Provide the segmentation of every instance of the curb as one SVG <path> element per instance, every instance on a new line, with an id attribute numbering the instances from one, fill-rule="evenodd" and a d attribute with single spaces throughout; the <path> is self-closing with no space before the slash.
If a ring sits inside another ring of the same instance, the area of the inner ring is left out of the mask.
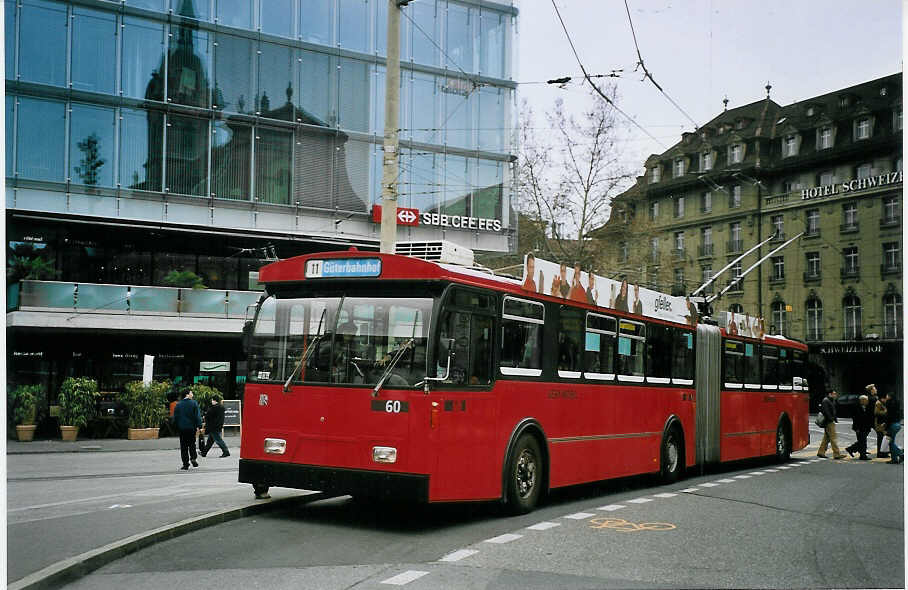
<path id="1" fill-rule="evenodd" d="M 227 509 L 183 520 L 175 523 L 137 534 L 58 562 L 7 585 L 8 590 L 40 590 L 59 587 L 63 584 L 72 582 L 116 560 L 153 544 L 183 535 L 210 526 L 278 509 L 296 502 L 308 503 L 330 497 L 325 492 L 312 492 L 304 495 L 272 500 L 239 508 Z"/>

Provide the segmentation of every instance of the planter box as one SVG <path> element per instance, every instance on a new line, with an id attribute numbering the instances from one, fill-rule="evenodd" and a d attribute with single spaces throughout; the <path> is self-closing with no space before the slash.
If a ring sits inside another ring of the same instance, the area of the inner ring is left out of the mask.
<path id="1" fill-rule="evenodd" d="M 128 440 L 141 440 L 158 439 L 159 428 L 139 428 L 141 429 L 127 428 L 127 436 Z"/>
<path id="2" fill-rule="evenodd" d="M 32 441 L 34 436 L 36 425 L 17 425 L 16 427 L 17 437 L 19 441 L 25 442 Z"/>
<path id="3" fill-rule="evenodd" d="M 64 441 L 74 442 L 77 438 L 79 427 L 75 426 L 71 426 L 61 425 L 60 427 L 62 439 Z"/>

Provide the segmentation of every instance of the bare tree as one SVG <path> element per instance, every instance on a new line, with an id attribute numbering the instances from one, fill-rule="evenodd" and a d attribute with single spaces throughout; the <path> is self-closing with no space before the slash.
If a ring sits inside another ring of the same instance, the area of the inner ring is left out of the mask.
<path id="1" fill-rule="evenodd" d="M 634 178 L 620 163 L 620 156 L 616 142 L 622 129 L 617 120 L 615 108 L 590 91 L 591 106 L 578 117 L 567 113 L 561 99 L 556 100 L 552 109 L 545 114 L 547 129 L 545 134 L 538 133 L 534 113 L 525 102 L 522 106 L 519 130 L 520 147 L 518 180 L 520 185 L 519 210 L 546 230 L 546 237 L 541 246 L 534 245 L 546 257 L 561 261 L 580 264 L 587 268 L 598 265 L 601 252 L 600 245 L 589 236 L 590 232 L 604 225 L 609 216 L 611 199 Z M 610 85 L 602 89 L 613 101 L 617 101 L 615 85 Z"/>

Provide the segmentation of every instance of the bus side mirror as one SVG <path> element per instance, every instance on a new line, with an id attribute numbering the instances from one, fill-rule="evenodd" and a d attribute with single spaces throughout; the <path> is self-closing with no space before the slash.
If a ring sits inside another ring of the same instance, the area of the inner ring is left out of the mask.
<path id="1" fill-rule="evenodd" d="M 446 366 L 444 375 L 439 377 L 426 377 L 421 381 L 415 384 L 417 386 L 423 385 L 425 394 L 429 394 L 429 383 L 433 381 L 438 382 L 443 382 L 449 379 L 452 359 L 455 357 L 454 347 L 455 339 L 451 338 L 439 340 L 438 355 L 438 360 L 446 356 Z"/>
<path id="2" fill-rule="evenodd" d="M 242 347 L 244 355 L 248 355 L 251 341 L 253 326 L 253 320 L 246 320 L 243 326 L 242 335 Z"/>

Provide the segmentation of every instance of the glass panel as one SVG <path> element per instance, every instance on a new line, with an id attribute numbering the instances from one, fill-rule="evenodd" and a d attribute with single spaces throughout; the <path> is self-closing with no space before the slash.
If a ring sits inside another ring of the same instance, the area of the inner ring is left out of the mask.
<path id="1" fill-rule="evenodd" d="M 410 152 L 406 160 L 402 160 L 401 164 L 409 174 L 409 184 L 401 188 L 401 195 L 403 203 L 407 203 L 407 207 L 418 209 L 422 212 L 439 212 L 439 187 L 436 163 L 442 161 L 443 156 L 429 153 Z"/>
<path id="2" fill-rule="evenodd" d="M 294 90 L 295 66 L 294 52 L 291 48 L 263 42 L 261 46 L 261 53 L 259 57 L 258 90 L 256 98 L 257 111 L 264 117 L 286 120 L 293 120 L 294 112 L 292 101 Z"/>
<path id="3" fill-rule="evenodd" d="M 255 155 L 255 195 L 260 202 L 280 204 L 289 204 L 290 190 L 290 172 L 292 164 L 292 136 L 289 132 L 259 128 L 256 132 Z"/>
<path id="4" fill-rule="evenodd" d="M 127 6 L 152 10 L 160 12 L 166 11 L 165 5 L 167 4 L 167 0 L 125 0 L 127 5 Z"/>
<path id="5" fill-rule="evenodd" d="M 226 315 L 226 293 L 220 290 L 188 289 L 182 289 L 181 295 L 182 299 L 181 310 L 184 313 L 198 313 Z"/>
<path id="6" fill-rule="evenodd" d="M 62 86 L 66 84 L 67 24 L 66 5 L 40 0 L 26 0 L 23 4 L 20 16 L 20 30 L 19 34 L 20 48 L 20 80 Z"/>
<path id="7" fill-rule="evenodd" d="M 299 59 L 301 64 L 300 79 L 300 91 L 296 101 L 298 112 L 296 116 L 303 123 L 322 126 L 333 126 L 334 118 L 332 91 L 336 83 L 336 79 L 333 74 L 334 70 L 331 66 L 331 59 L 328 55 L 302 50 Z"/>
<path id="8" fill-rule="evenodd" d="M 544 306 L 541 304 L 524 300 L 507 297 L 503 303 L 503 313 L 504 315 L 521 317 L 540 321 L 544 321 Z"/>
<path id="9" fill-rule="evenodd" d="M 124 96 L 149 100 L 164 101 L 164 80 L 162 74 L 164 70 L 164 56 L 163 51 L 164 25 L 124 16 L 123 40 L 122 91 Z"/>
<path id="10" fill-rule="evenodd" d="M 414 73 L 412 79 L 413 106 L 411 120 L 412 137 L 414 141 L 429 143 L 441 143 L 441 137 L 437 129 L 437 112 L 439 107 L 436 92 L 436 85 L 434 76 L 427 74 Z"/>
<path id="11" fill-rule="evenodd" d="M 477 160 L 477 185 L 473 192 L 473 216 L 482 218 L 495 219 L 501 219 L 502 213 L 502 180 L 503 168 L 500 162 L 485 160 Z"/>
<path id="12" fill-rule="evenodd" d="M 249 200 L 250 192 L 250 172 L 251 128 L 246 125 L 224 121 L 215 121 L 212 139 L 213 144 L 211 157 L 212 169 L 212 192 L 215 197 L 238 200 Z"/>
<path id="13" fill-rule="evenodd" d="M 474 49 L 473 23 L 475 15 L 475 10 L 469 7 L 449 3 L 447 7 L 447 28 L 446 49 L 447 57 L 445 65 L 451 68 L 460 69 L 469 72 L 476 71 L 473 63 Z"/>
<path id="14" fill-rule="evenodd" d="M 163 312 L 170 312 L 175 314 L 178 310 L 178 297 L 179 289 L 173 288 L 151 287 L 133 287 L 130 294 L 130 309 L 134 312 L 146 311 Z"/>
<path id="15" fill-rule="evenodd" d="M 215 50 L 215 84 L 213 102 L 216 108 L 234 112 L 252 114 L 256 109 L 253 86 L 254 76 L 254 61 L 253 40 L 222 34 L 218 34 Z"/>
<path id="16" fill-rule="evenodd" d="M 252 0 L 217 0 L 217 22 L 221 25 L 246 29 L 252 29 Z"/>
<path id="17" fill-rule="evenodd" d="M 180 26 L 172 25 L 169 52 L 168 83 L 168 99 L 174 103 L 202 107 L 208 107 L 210 82 L 209 63 L 208 33 L 188 26 Z"/>
<path id="18" fill-rule="evenodd" d="M 19 177 L 32 179 L 63 182 L 64 178 L 65 116 L 64 103 L 19 97 L 17 136 L 17 163 L 16 170 Z"/>
<path id="19" fill-rule="evenodd" d="M 126 286 L 111 285 L 87 284 L 83 283 L 78 286 L 78 295 L 75 308 L 80 309 L 99 309 L 115 311 L 126 311 L 128 298 Z"/>
<path id="20" fill-rule="evenodd" d="M 458 156 L 446 155 L 445 160 L 445 176 L 441 196 L 443 200 L 443 213 L 450 215 L 472 216 L 472 208 L 470 196 L 471 187 L 470 180 L 470 172 L 468 167 L 469 159 Z"/>
<path id="21" fill-rule="evenodd" d="M 70 135 L 69 177 L 73 183 L 94 186 L 114 186 L 114 152 L 115 114 L 114 109 L 77 104 L 73 104 L 71 108 Z"/>
<path id="22" fill-rule="evenodd" d="M 15 79 L 15 47 L 16 39 L 15 35 L 16 27 L 16 2 L 11 0 L 6 0 L 4 4 L 5 12 L 4 20 L 5 46 L 5 69 L 6 79 Z"/>
<path id="23" fill-rule="evenodd" d="M 335 198 L 334 205 L 343 211 L 365 211 L 369 202 L 369 194 L 370 154 L 372 143 L 349 140 L 342 144 L 343 136 L 337 139 L 339 149 L 335 150 L 336 159 L 335 164 L 336 176 L 335 181 Z"/>
<path id="24" fill-rule="evenodd" d="M 479 149 L 496 152 L 501 152 L 504 148 L 505 125 L 504 90 L 495 88 L 484 87 L 479 90 L 479 123 L 478 128 Z"/>
<path id="25" fill-rule="evenodd" d="M 374 26 L 375 52 L 380 55 L 385 56 L 387 52 L 387 1 L 383 0 L 376 0 L 374 3 L 375 11 Z M 399 45 L 400 49 L 400 59 L 403 61 L 410 60 L 410 55 L 409 48 L 406 41 L 407 35 L 409 13 L 404 11 L 410 10 L 411 5 L 407 6 L 402 6 L 401 9 Z"/>
<path id="26" fill-rule="evenodd" d="M 5 146 L 6 156 L 5 160 L 6 172 L 6 177 L 13 177 L 15 174 L 13 156 L 14 158 L 14 149 L 15 103 L 16 97 L 7 94 L 5 98 L 6 115 L 5 116 L 5 129 L 6 141 Z"/>
<path id="27" fill-rule="evenodd" d="M 294 30 L 294 6 L 297 0 L 269 0 L 261 2 L 260 24 L 262 32 L 285 37 L 293 37 Z M 308 4 L 304 0 L 303 4 Z"/>
<path id="28" fill-rule="evenodd" d="M 91 10 L 74 7 L 72 48 L 72 85 L 73 89 L 115 94 L 116 74 L 116 52 L 117 48 L 116 29 L 116 17 L 110 13 Z"/>
<path id="29" fill-rule="evenodd" d="M 673 338 L 675 329 L 664 326 L 653 324 L 648 327 L 648 334 L 646 342 L 647 348 L 647 362 L 646 373 L 648 377 L 663 378 L 671 378 Z"/>
<path id="30" fill-rule="evenodd" d="M 505 41 L 505 22 L 507 18 L 504 14 L 483 9 L 481 17 L 480 73 L 486 76 L 503 78 L 504 71 Z"/>
<path id="31" fill-rule="evenodd" d="M 162 166 L 163 114 L 157 111 L 131 110 L 133 109 L 121 109 L 120 132 L 119 184 L 125 188 L 139 190 L 162 191 Z"/>
<path id="32" fill-rule="evenodd" d="M 167 133 L 166 190 L 172 193 L 191 195 L 207 196 L 208 128 L 208 121 L 177 115 L 169 115 L 167 121 Z"/>
<path id="33" fill-rule="evenodd" d="M 695 333 L 673 329 L 675 342 L 673 347 L 672 362 L 672 377 L 676 379 L 693 379 L 695 362 L 694 345 Z"/>
<path id="34" fill-rule="evenodd" d="M 333 162 L 335 154 L 333 137 L 323 134 L 310 133 L 302 129 L 297 132 L 294 161 L 294 172 L 295 180 L 294 201 L 306 206 L 326 208 L 331 208 L 333 202 L 332 198 Z"/>
<path id="35" fill-rule="evenodd" d="M 432 41 L 440 38 L 436 33 L 436 0 L 420 0 L 409 5 L 405 10 L 410 10 L 409 15 L 412 20 L 412 59 L 416 62 L 429 65 L 438 65 L 438 49 Z"/>
<path id="36" fill-rule="evenodd" d="M 369 112 L 371 68 L 369 64 L 355 60 L 341 58 L 339 72 L 339 93 L 340 101 L 338 126 L 345 129 L 363 132 L 369 132 Z"/>
<path id="37" fill-rule="evenodd" d="M 210 0 L 171 0 L 174 14 L 203 21 L 210 21 L 211 10 L 210 7 Z"/>
<path id="38" fill-rule="evenodd" d="M 584 338 L 583 329 L 584 312 L 582 310 L 562 307 L 560 312 L 558 336 L 558 351 L 557 370 L 562 371 L 576 372 L 578 377 L 582 368 L 581 363 L 584 347 L 581 339 Z"/>
<path id="39" fill-rule="evenodd" d="M 302 0 L 300 15 L 300 37 L 304 41 L 326 45 L 333 45 L 333 16 L 334 0 Z"/>
<path id="40" fill-rule="evenodd" d="M 474 105 L 476 92 L 463 93 L 459 90 L 462 84 L 460 80 L 453 81 L 449 78 L 445 83 L 448 89 L 452 84 L 456 84 L 457 90 L 443 91 L 445 106 L 445 121 L 442 126 L 446 132 L 444 142 L 448 145 L 466 148 L 472 147 L 472 112 Z M 465 80 L 464 84 L 471 84 Z"/>
<path id="41" fill-rule="evenodd" d="M 369 45 L 369 0 L 338 0 L 339 28 L 338 45 L 346 49 L 363 52 L 367 52 Z"/>
<path id="42" fill-rule="evenodd" d="M 229 298 L 228 303 L 228 315 L 233 316 L 245 317 L 247 306 L 256 304 L 261 295 L 260 293 L 253 293 L 234 291 L 228 293 Z"/>

